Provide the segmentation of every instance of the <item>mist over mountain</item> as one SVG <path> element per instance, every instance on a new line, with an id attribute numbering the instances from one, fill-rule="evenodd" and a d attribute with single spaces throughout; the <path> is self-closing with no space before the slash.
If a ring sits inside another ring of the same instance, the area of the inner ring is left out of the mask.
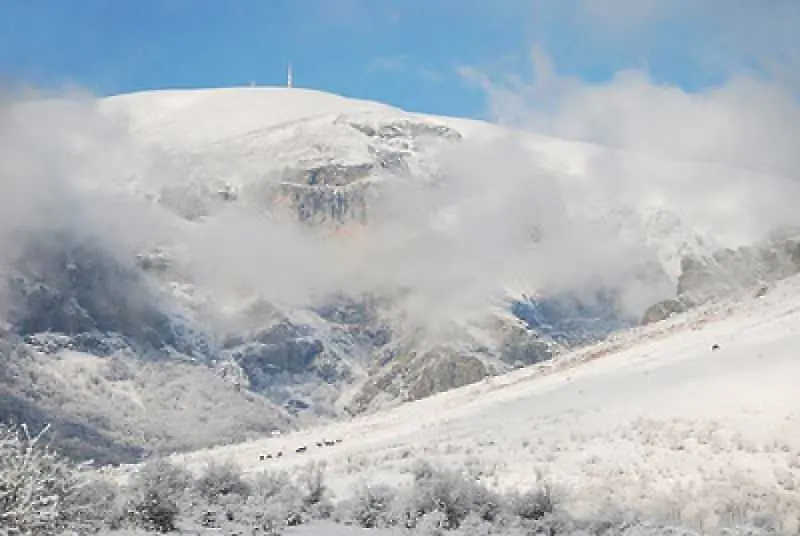
<path id="1" fill-rule="evenodd" d="M 149 92 L 108 98 L 7 96 L 0 107 L 0 195 L 6 202 L 0 220 L 3 340 L 2 355 L 8 371 L 0 386 L 6 419 L 56 422 L 75 454 L 122 460 L 146 452 L 191 448 L 245 438 L 321 418 L 360 413 L 427 396 L 545 359 L 638 323 L 647 310 L 649 321 L 717 297 L 763 285 L 797 271 L 796 213 L 788 200 L 797 185 L 780 159 L 700 161 L 685 147 L 626 146 L 627 135 L 593 140 L 591 125 L 576 125 L 568 110 L 605 96 L 571 93 L 540 135 L 475 121 L 411 114 L 384 105 L 300 89 L 239 89 Z M 618 81 L 625 90 L 656 91 L 635 78 Z M 684 203 L 683 190 L 690 180 L 697 185 L 696 198 Z M 677 300 L 663 315 L 647 309 L 666 300 Z M 759 216 L 769 207 L 769 226 Z M 205 435 L 186 431 L 207 426 Z M 577 143 L 554 135 L 587 139 Z M 784 229 L 779 239 L 766 231 Z"/>

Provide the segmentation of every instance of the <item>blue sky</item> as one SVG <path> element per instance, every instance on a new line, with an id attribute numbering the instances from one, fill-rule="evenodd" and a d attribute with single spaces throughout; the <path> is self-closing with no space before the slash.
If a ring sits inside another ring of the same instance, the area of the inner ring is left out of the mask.
<path id="1" fill-rule="evenodd" d="M 51 88 L 74 84 L 101 95 L 156 88 L 233 86 L 246 84 L 275 85 L 284 83 L 286 63 L 292 60 L 297 85 L 391 103 L 409 110 L 464 116 L 482 116 L 486 107 L 483 91 L 458 73 L 459 67 L 470 66 L 498 80 L 531 78 L 530 50 L 537 44 L 552 57 L 560 73 L 590 83 L 602 83 L 622 69 L 644 69 L 655 82 L 694 91 L 722 82 L 743 69 L 763 71 L 793 63 L 788 48 L 797 48 L 799 1 L 786 0 L 557 0 L 0 0 L 0 81 Z"/>

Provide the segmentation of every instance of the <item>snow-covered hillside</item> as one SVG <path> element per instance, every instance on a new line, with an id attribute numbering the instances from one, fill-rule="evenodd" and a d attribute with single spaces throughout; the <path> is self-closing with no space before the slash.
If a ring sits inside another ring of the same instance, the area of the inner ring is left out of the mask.
<path id="1" fill-rule="evenodd" d="M 551 481 L 570 508 L 587 513 L 621 506 L 676 522 L 688 523 L 701 529 L 759 518 L 779 520 L 787 534 L 798 528 L 800 505 L 800 403 L 796 392 L 800 369 L 796 350 L 800 341 L 800 278 L 780 282 L 763 297 L 719 302 L 655 325 L 631 330 L 547 364 L 538 365 L 383 412 L 268 439 L 178 456 L 176 460 L 198 469 L 211 460 L 233 459 L 249 472 L 292 468 L 314 461 L 325 461 L 328 481 L 341 496 L 357 482 L 407 483 L 412 460 L 422 458 L 469 470 L 491 486 L 503 489 L 527 486 L 538 474 Z M 335 446 L 317 446 L 317 441 L 341 439 Z M 259 459 L 283 451 L 281 459 Z M 297 447 L 307 447 L 307 452 L 295 453 Z"/>
<path id="2" fill-rule="evenodd" d="M 483 122 L 408 113 L 386 105 L 302 89 L 238 88 L 147 92 L 100 99 L 0 103 L 0 194 L 10 202 L 0 220 L 2 353 L 9 363 L 0 391 L 5 400 L 0 418 L 56 423 L 84 438 L 72 451 L 101 458 L 117 448 L 127 457 L 240 439 L 320 418 L 334 418 L 382 409 L 535 364 L 638 323 L 645 311 L 650 322 L 714 299 L 766 285 L 800 270 L 800 245 L 792 232 L 750 247 L 765 231 L 759 219 L 740 209 L 744 190 L 733 189 L 709 205 L 701 188 L 694 203 L 684 203 L 683 189 L 706 175 L 723 176 L 735 184 L 769 184 L 778 179 L 715 163 L 678 161 L 509 129 Z M 215 432 L 207 438 L 153 421 L 152 414 L 199 431 L 210 421 Z"/>

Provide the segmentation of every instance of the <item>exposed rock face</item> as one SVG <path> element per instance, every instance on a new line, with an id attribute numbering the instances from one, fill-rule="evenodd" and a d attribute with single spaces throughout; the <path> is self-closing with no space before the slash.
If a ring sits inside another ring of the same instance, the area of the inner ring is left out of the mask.
<path id="1" fill-rule="evenodd" d="M 313 338 L 309 330 L 286 322 L 281 323 L 262 330 L 246 338 L 237 337 L 226 342 L 223 348 L 226 353 L 242 366 L 244 370 L 250 377 L 251 385 L 257 388 L 260 384 L 259 376 L 284 372 L 298 374 L 307 370 L 324 349 L 321 342 Z"/>
<path id="2" fill-rule="evenodd" d="M 355 413 L 380 408 L 384 403 L 425 398 L 434 394 L 480 381 L 485 377 L 552 358 L 563 349 L 562 345 L 532 329 L 528 328 L 522 321 L 513 317 L 499 317 L 491 319 L 481 326 L 473 326 L 473 330 L 454 331 L 448 343 L 428 344 L 425 339 L 401 338 L 391 341 L 378 350 L 367 377 L 346 405 L 348 412 Z M 485 344 L 491 340 L 491 347 Z"/>
<path id="3" fill-rule="evenodd" d="M 415 400 L 427 397 L 434 394 L 477 382 L 486 377 L 489 371 L 483 361 L 473 356 L 462 356 L 450 349 L 438 349 L 433 351 L 426 356 L 424 368 L 414 371 L 415 381 L 408 387 L 409 399 Z"/>
<path id="4" fill-rule="evenodd" d="M 387 122 L 379 122 L 371 124 L 367 122 L 357 122 L 342 118 L 338 121 L 347 123 L 348 125 L 371 138 L 377 138 L 389 141 L 399 141 L 401 147 L 412 148 L 412 142 L 425 137 L 443 139 L 450 141 L 460 141 L 464 138 L 459 132 L 445 125 L 435 124 L 423 121 L 416 121 L 409 119 L 398 119 Z"/>
<path id="5" fill-rule="evenodd" d="M 613 291 L 602 290 L 585 296 L 579 296 L 575 294 L 565 293 L 537 298 L 527 298 L 514 303 L 511 309 L 515 316 L 524 321 L 530 329 L 540 333 L 545 337 L 568 346 L 572 346 L 600 340 L 612 332 L 631 326 L 634 322 L 623 313 L 616 295 Z"/>
<path id="6" fill-rule="evenodd" d="M 683 312 L 694 306 L 713 300 L 755 289 L 755 295 L 759 296 L 765 293 L 770 283 L 790 276 L 800 271 L 800 244 L 797 233 L 792 230 L 785 230 L 772 236 L 765 240 L 752 246 L 734 249 L 721 249 L 708 256 L 686 256 L 681 259 L 681 270 L 677 282 L 676 297 L 655 304 L 648 308 L 640 323 L 645 324 L 663 320 L 674 314 Z"/>
<path id="7" fill-rule="evenodd" d="M 294 215 L 299 221 L 312 225 L 340 225 L 352 222 L 366 223 L 369 219 L 370 199 L 382 179 L 402 174 L 415 173 L 428 166 L 424 155 L 429 148 L 458 143 L 463 137 L 455 129 L 423 119 L 376 117 L 367 114 L 362 117 L 358 115 L 320 118 L 302 122 L 302 128 L 293 123 L 272 128 L 260 134 L 265 145 L 274 138 L 276 146 L 286 146 L 288 154 L 302 147 L 302 155 L 290 167 L 264 168 L 254 173 L 260 178 L 236 186 L 214 175 L 198 180 L 167 184 L 155 194 L 158 202 L 176 214 L 190 221 L 196 221 L 211 216 L 231 204 L 242 203 L 266 209 L 283 209 Z M 189 156 L 189 162 L 196 162 L 196 173 L 202 176 L 210 173 L 217 166 L 205 162 L 203 154 Z M 318 138 L 323 132 L 340 141 L 341 147 L 335 142 Z M 243 148 L 242 160 L 247 160 L 250 156 L 249 148 Z"/>
<path id="8" fill-rule="evenodd" d="M 395 355 L 367 379 L 358 392 L 347 406 L 347 410 L 353 414 L 380 407 L 387 402 L 418 400 L 443 391 L 477 382 L 491 374 L 491 370 L 482 359 L 472 355 L 464 355 L 450 348 L 439 347 L 420 354 Z"/>
<path id="9" fill-rule="evenodd" d="M 209 347 L 202 334 L 180 319 L 177 313 L 167 314 L 168 305 L 134 265 L 126 266 L 96 244 L 64 234 L 55 233 L 38 235 L 27 244 L 11 269 L 12 274 L 8 281 L 9 310 L 7 320 L 14 331 L 24 337 L 45 333 L 56 333 L 73 338 L 68 344 L 72 349 L 106 354 L 123 347 L 135 348 L 141 354 L 159 355 L 173 352 L 204 359 L 209 357 Z"/>
<path id="10" fill-rule="evenodd" d="M 550 359 L 562 348 L 553 340 L 541 335 L 536 331 L 520 325 L 511 324 L 503 326 L 504 334 L 501 338 L 501 343 L 499 347 L 499 354 L 501 361 L 516 368 L 533 364 Z"/>
<path id="11" fill-rule="evenodd" d="M 678 280 L 677 294 L 683 301 L 696 304 L 727 295 L 765 283 L 785 278 L 797 272 L 800 266 L 795 260 L 798 243 L 794 238 L 780 237 L 773 237 L 762 243 L 749 247 L 743 247 L 736 250 L 726 249 L 715 252 L 712 256 L 703 258 L 689 257 L 682 259 L 680 276 Z"/>
<path id="12" fill-rule="evenodd" d="M 366 223 L 368 218 L 367 185 L 354 185 L 346 187 L 301 185 L 285 183 L 277 187 L 274 193 L 273 202 L 277 205 L 289 210 L 299 221 L 312 225 L 321 225 L 325 224 L 336 225 L 353 222 Z"/>
<path id="13" fill-rule="evenodd" d="M 667 299 L 651 306 L 645 311 L 640 324 L 645 325 L 664 320 L 676 314 L 679 314 L 687 310 L 686 304 L 676 299 Z"/>

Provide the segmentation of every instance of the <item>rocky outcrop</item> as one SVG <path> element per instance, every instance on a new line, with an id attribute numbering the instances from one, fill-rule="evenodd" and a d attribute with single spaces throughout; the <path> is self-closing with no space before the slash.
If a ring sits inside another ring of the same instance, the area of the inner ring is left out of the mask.
<path id="1" fill-rule="evenodd" d="M 794 237 L 773 237 L 761 243 L 736 249 L 722 249 L 710 256 L 702 257 L 683 257 L 681 264 L 681 271 L 677 285 L 677 295 L 684 302 L 697 304 L 725 296 L 763 284 L 785 278 L 799 271 L 800 265 L 795 259 L 798 243 Z"/>
<path id="2" fill-rule="evenodd" d="M 687 305 L 681 301 L 676 299 L 667 299 L 652 305 L 645 311 L 642 317 L 641 322 L 642 325 L 646 325 L 664 320 L 676 314 L 679 314 L 687 310 Z"/>
<path id="3" fill-rule="evenodd" d="M 316 226 L 325 225 L 331 225 L 335 226 L 351 222 L 366 223 L 368 219 L 368 185 L 354 185 L 346 187 L 339 187 L 323 185 L 308 185 L 288 183 L 284 183 L 275 188 L 272 198 L 272 203 L 291 213 L 296 219 L 303 223 Z"/>
<path id="4" fill-rule="evenodd" d="M 460 141 L 464 138 L 460 133 L 451 127 L 422 120 L 396 119 L 372 122 L 366 121 L 355 121 L 345 117 L 337 120 L 337 122 L 346 124 L 370 138 L 375 138 L 387 141 L 400 141 L 403 147 L 411 148 L 421 138 L 430 138 L 451 141 Z"/>
<path id="5" fill-rule="evenodd" d="M 427 354 L 424 360 L 419 360 L 420 368 L 414 371 L 415 380 L 408 387 L 408 400 L 418 400 L 445 391 L 478 382 L 489 375 L 489 369 L 481 359 L 469 355 L 463 356 L 449 349 L 437 349 Z"/>
<path id="6" fill-rule="evenodd" d="M 627 328 L 635 323 L 635 319 L 630 319 L 619 304 L 619 299 L 615 291 L 603 289 L 595 292 L 573 293 L 568 292 L 535 297 L 524 297 L 511 305 L 511 312 L 531 329 L 547 340 L 553 340 L 568 347 L 594 342 L 600 340 L 616 330 Z"/>
<path id="7" fill-rule="evenodd" d="M 421 399 L 437 393 L 477 382 L 489 376 L 552 358 L 564 349 L 562 345 L 528 327 L 519 319 L 505 315 L 491 318 L 481 324 L 454 328 L 447 343 L 430 344 L 423 332 L 410 337 L 392 340 L 377 351 L 366 378 L 345 406 L 350 413 L 357 413 L 378 408 L 387 403 Z"/>
<path id="8" fill-rule="evenodd" d="M 135 349 L 137 353 L 154 357 L 165 354 L 178 353 L 200 359 L 208 359 L 210 349 L 201 329 L 196 329 L 189 320 L 181 319 L 177 309 L 170 313 L 166 312 L 170 307 L 165 296 L 149 283 L 135 265 L 127 265 L 98 244 L 88 239 L 78 239 L 68 234 L 55 232 L 32 236 L 11 267 L 8 279 L 8 307 L 7 320 L 13 331 L 21 336 L 35 336 L 39 334 L 59 334 L 71 339 L 68 345 L 82 351 L 109 353 L 124 346 Z"/>
<path id="9" fill-rule="evenodd" d="M 437 393 L 477 382 L 494 372 L 482 359 L 474 355 L 467 355 L 446 347 L 437 347 L 424 352 L 417 353 L 412 351 L 406 354 L 395 354 L 384 360 L 384 365 L 379 367 L 369 376 L 346 406 L 348 413 L 355 414 L 382 407 L 386 404 L 422 399 Z"/>
<path id="10" fill-rule="evenodd" d="M 274 384 L 274 378 L 286 374 L 303 374 L 311 371 L 313 366 L 324 350 L 323 344 L 313 336 L 311 330 L 285 321 L 247 336 L 232 337 L 223 344 L 222 355 L 236 362 L 248 377 L 250 388 L 256 391 L 264 390 Z"/>
<path id="11" fill-rule="evenodd" d="M 795 230 L 783 230 L 756 244 L 735 249 L 721 249 L 710 255 L 688 255 L 681 258 L 680 273 L 677 281 L 676 296 L 657 303 L 648 308 L 641 319 L 642 324 L 657 322 L 706 302 L 747 292 L 754 291 L 755 296 L 763 296 L 771 283 L 800 272 L 800 236 Z"/>

